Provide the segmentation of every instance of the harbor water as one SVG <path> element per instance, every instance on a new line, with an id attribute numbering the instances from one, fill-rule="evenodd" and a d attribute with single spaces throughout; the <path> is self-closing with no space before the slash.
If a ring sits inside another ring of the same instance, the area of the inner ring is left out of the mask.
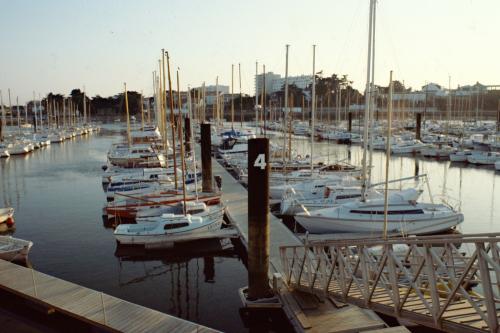
<path id="1" fill-rule="evenodd" d="M 241 304 L 237 289 L 247 285 L 247 270 L 241 257 L 235 250 L 199 251 L 180 249 L 149 254 L 118 249 L 113 234 L 113 229 L 103 223 L 102 210 L 105 200 L 101 182 L 102 165 L 106 164 L 106 154 L 111 144 L 122 140 L 119 125 L 107 125 L 100 132 L 48 146 L 25 156 L 15 156 L 0 160 L 0 201 L 2 205 L 15 207 L 16 228 L 13 236 L 33 241 L 34 245 L 30 254 L 30 264 L 39 271 L 145 306 L 227 332 L 264 331 L 287 331 L 288 326 L 278 318 L 273 324 L 266 321 L 249 323 L 240 313 Z M 430 190 L 436 203 L 444 201 L 463 212 L 466 220 L 458 229 L 465 233 L 500 231 L 500 174 L 491 169 L 407 156 L 392 156 L 390 162 L 390 179 L 428 174 Z M 356 165 L 361 165 L 362 153 L 361 147 L 336 144 L 324 141 L 315 143 L 315 152 L 325 161 L 345 160 Z M 373 182 L 384 181 L 385 153 L 375 151 L 373 159 Z M 293 139 L 294 149 L 304 157 L 310 150 L 310 141 L 306 138 Z M 419 186 L 424 190 L 422 200 L 429 201 L 429 192 L 421 179 Z"/>

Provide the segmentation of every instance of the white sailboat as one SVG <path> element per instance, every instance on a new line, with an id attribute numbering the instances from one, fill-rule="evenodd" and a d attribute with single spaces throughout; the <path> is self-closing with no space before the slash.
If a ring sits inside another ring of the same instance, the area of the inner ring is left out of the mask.
<path id="1" fill-rule="evenodd" d="M 295 219 L 311 233 L 357 232 L 362 233 L 380 233 L 384 228 L 384 200 L 380 199 L 353 202 L 341 205 L 337 207 L 319 210 L 313 212 L 296 215 Z M 447 230 L 463 222 L 463 214 L 456 212 L 451 208 L 443 204 L 420 203 L 410 200 L 399 194 L 394 194 L 389 197 L 387 213 L 388 217 L 387 228 L 388 233 L 407 234 L 429 234 Z"/>
<path id="2" fill-rule="evenodd" d="M 220 229 L 223 221 L 224 207 L 220 205 L 215 206 L 204 206 L 203 212 L 195 214 L 163 214 L 158 217 L 138 218 L 138 224 L 122 224 L 117 227 L 114 232 L 115 237 L 119 244 L 138 245 L 143 245 L 167 242 L 174 236 L 185 236 L 187 240 L 190 235 L 215 231 Z"/>

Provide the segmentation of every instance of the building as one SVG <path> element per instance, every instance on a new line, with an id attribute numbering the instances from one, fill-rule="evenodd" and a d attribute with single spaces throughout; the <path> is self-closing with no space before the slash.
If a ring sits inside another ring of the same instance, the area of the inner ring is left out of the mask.
<path id="1" fill-rule="evenodd" d="M 265 89 L 267 94 L 271 94 L 280 91 L 283 87 L 285 83 L 285 78 L 278 74 L 271 72 L 267 72 L 265 75 Z M 297 76 L 288 76 L 288 85 L 295 84 L 298 88 L 303 89 L 308 88 L 312 83 L 312 75 L 301 75 Z M 258 91 L 258 95 L 262 93 L 264 79 L 264 74 L 259 74 L 255 76 L 255 91 Z"/>
<path id="2" fill-rule="evenodd" d="M 220 96 L 230 95 L 230 87 L 225 85 L 207 85 L 209 86 L 205 86 L 206 102 L 208 106 L 214 105 L 216 103 L 216 99 L 217 91 L 218 91 Z M 200 93 L 203 91 L 203 87 L 197 87 L 192 89 L 199 91 Z"/>

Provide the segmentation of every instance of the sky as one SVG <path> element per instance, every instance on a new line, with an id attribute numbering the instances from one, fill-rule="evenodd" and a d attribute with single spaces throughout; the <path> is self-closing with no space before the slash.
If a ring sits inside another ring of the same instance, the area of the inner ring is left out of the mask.
<path id="1" fill-rule="evenodd" d="M 362 90 L 366 77 L 369 0 L 251 0 L 166 0 L 122 1 L 104 0 L 0 0 L 0 87 L 5 104 L 8 89 L 23 102 L 31 98 L 34 91 L 42 96 L 50 92 L 68 95 L 73 88 L 85 88 L 88 95 L 110 96 L 121 92 L 125 81 L 129 90 L 142 91 L 148 95 L 152 93 L 152 72 L 157 69 L 162 47 L 170 52 L 172 71 L 179 70 L 181 89 L 213 83 L 218 75 L 220 84 L 231 85 L 231 65 L 235 64 L 234 91 L 239 92 L 237 63 L 241 64 L 243 93 L 254 94 L 255 61 L 259 63 L 259 73 L 265 63 L 266 70 L 284 75 L 285 69 L 285 45 L 290 44 L 289 75 L 312 74 L 312 45 L 316 44 L 316 69 L 326 74 L 347 74 L 355 87 Z M 450 75 L 452 87 L 479 82 L 486 84 L 500 84 L 499 0 L 377 0 L 375 82 L 387 86 L 391 69 L 395 78 L 416 89 L 428 82 L 436 82 L 447 87 Z"/>

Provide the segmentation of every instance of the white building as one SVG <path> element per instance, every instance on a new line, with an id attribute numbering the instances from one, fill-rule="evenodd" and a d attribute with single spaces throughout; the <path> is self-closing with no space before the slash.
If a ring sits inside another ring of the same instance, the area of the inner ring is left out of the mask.
<path id="1" fill-rule="evenodd" d="M 206 104 L 210 106 L 216 104 L 216 99 L 217 91 L 219 92 L 219 96 L 222 96 L 230 94 L 230 87 L 225 85 L 207 85 L 206 87 L 205 85 L 206 100 Z M 203 87 L 197 87 L 192 89 L 197 90 L 201 92 L 203 91 Z"/>
<path id="2" fill-rule="evenodd" d="M 285 83 L 285 78 L 278 74 L 271 72 L 267 72 L 265 75 L 265 89 L 267 94 L 271 94 L 277 92 L 281 90 Z M 312 82 L 312 75 L 302 75 L 298 76 L 288 76 L 288 85 L 294 84 L 301 89 L 306 89 Z M 264 74 L 259 74 L 255 76 L 255 91 L 258 91 L 258 95 L 262 93 L 264 78 Z"/>

